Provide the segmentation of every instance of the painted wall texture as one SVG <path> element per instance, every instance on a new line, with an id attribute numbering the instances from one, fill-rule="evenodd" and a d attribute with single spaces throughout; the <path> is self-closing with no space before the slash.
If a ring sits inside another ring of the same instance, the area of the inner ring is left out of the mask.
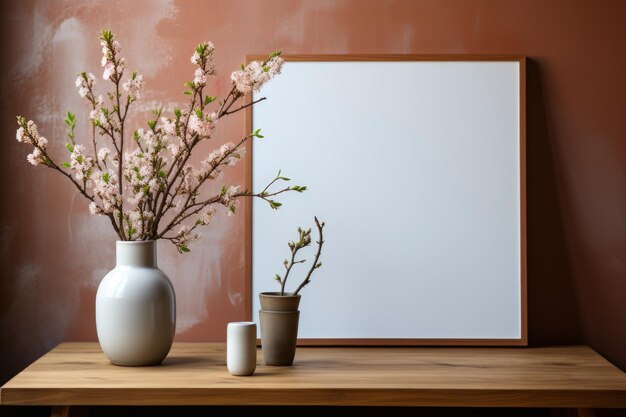
<path id="1" fill-rule="evenodd" d="M 15 141 L 15 114 L 35 119 L 57 156 L 63 154 L 65 111 L 76 111 L 80 118 L 79 135 L 88 138 L 85 107 L 74 86 L 75 75 L 83 69 L 101 75 L 99 30 L 110 27 L 118 36 L 130 68 L 140 69 L 148 85 L 139 107 L 147 111 L 160 101 L 168 108 L 184 100 L 182 83 L 193 78 L 190 57 L 196 44 L 207 39 L 216 43 L 218 76 L 210 87 L 220 97 L 229 89 L 228 74 L 243 62 L 246 55 L 280 49 L 287 53 L 527 54 L 528 58 L 528 229 L 529 336 L 531 344 L 587 343 L 626 371 L 626 124 L 625 120 L 626 74 L 626 1 L 498 0 L 392 1 L 344 0 L 309 1 L 277 0 L 181 1 L 157 0 L 25 1 L 2 3 L 2 42 L 0 179 L 2 191 L 0 206 L 0 383 L 62 340 L 95 340 L 94 300 L 98 282 L 113 265 L 115 236 L 106 219 L 89 215 L 86 203 L 58 173 L 26 163 L 27 148 Z M 178 297 L 178 341 L 224 341 L 226 322 L 244 319 L 243 292 L 246 285 L 243 254 L 244 211 L 234 218 L 220 217 L 193 247 L 193 253 L 182 256 L 164 242 L 159 247 L 160 265 L 172 278 Z M 244 131 L 242 114 L 223 121 L 215 143 L 238 139 Z M 243 182 L 243 164 L 232 169 L 224 181 Z M 141 114 L 131 122 L 136 126 L 148 116 Z M 382 111 L 392 111 L 387 103 L 377 103 Z M 376 90 L 376 79 L 364 87 Z"/>

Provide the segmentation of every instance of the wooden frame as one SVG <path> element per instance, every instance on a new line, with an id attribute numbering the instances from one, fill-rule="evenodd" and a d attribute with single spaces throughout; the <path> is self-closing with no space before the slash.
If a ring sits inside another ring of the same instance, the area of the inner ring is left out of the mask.
<path id="1" fill-rule="evenodd" d="M 360 54 L 327 55 L 309 54 L 298 54 L 296 55 L 281 55 L 287 61 L 299 62 L 384 61 L 472 61 L 497 62 L 502 61 L 519 63 L 520 130 L 519 134 L 520 200 L 520 269 L 521 337 L 517 339 L 449 339 L 376 338 L 336 339 L 299 339 L 298 344 L 302 346 L 528 346 L 527 313 L 527 255 L 526 172 L 526 58 L 522 55 L 444 55 Z M 252 199 L 245 199 L 244 206 L 246 211 L 245 230 L 245 272 L 248 282 L 244 298 L 246 319 L 252 320 L 252 263 L 253 259 L 252 234 Z M 252 163 L 253 141 L 249 141 L 244 163 L 245 177 L 244 187 L 249 190 L 252 186 Z M 245 130 L 246 134 L 252 131 L 252 106 L 245 109 Z M 266 55 L 250 55 L 246 57 L 246 62 L 265 59 Z M 248 95 L 246 103 L 252 98 Z"/>

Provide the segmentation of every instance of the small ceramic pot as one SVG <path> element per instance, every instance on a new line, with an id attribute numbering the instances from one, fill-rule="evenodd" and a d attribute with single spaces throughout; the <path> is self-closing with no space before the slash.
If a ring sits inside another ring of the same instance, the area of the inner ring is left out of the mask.
<path id="1" fill-rule="evenodd" d="M 230 322 L 227 327 L 227 368 L 232 375 L 239 376 L 245 376 L 252 375 L 256 368 L 257 353 L 256 344 L 256 324 L 253 322 Z"/>
<path id="2" fill-rule="evenodd" d="M 282 295 L 278 292 L 264 292 L 259 294 L 261 307 L 261 310 L 272 311 L 297 311 L 298 309 L 301 297 L 299 294 L 294 296 L 293 294 L 289 293 Z"/>
<path id="3" fill-rule="evenodd" d="M 287 294 L 282 296 L 278 293 L 260 293 L 261 310 L 259 311 L 261 334 L 261 342 L 264 361 L 267 365 L 276 366 L 292 366 L 295 355 L 298 330 L 299 314 L 298 308 L 300 300 L 300 295 Z"/>

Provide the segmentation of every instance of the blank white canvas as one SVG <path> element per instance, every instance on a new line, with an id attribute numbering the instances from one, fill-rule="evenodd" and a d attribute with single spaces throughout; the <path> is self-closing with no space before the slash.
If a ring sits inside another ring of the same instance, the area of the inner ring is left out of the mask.
<path id="1" fill-rule="evenodd" d="M 253 189 L 259 192 L 279 169 L 296 184 L 309 187 L 305 194 L 289 193 L 276 198 L 284 204 L 277 212 L 257 198 L 253 204 L 253 316 L 258 323 L 258 292 L 279 290 L 273 274 L 285 272 L 281 261 L 290 255 L 286 241 L 297 239 L 296 226 L 313 227 L 313 238 L 318 240 L 312 216 L 326 221 L 323 265 L 302 292 L 299 338 L 368 338 L 521 339 L 520 190 L 520 71 L 518 62 L 460 62 L 415 61 L 409 62 L 286 62 L 282 73 L 254 96 L 268 98 L 254 107 L 253 129 L 261 128 L 265 138 L 256 140 L 253 152 Z M 309 262 L 295 267 L 286 286 L 293 292 L 309 268 L 316 244 L 305 254 Z"/>

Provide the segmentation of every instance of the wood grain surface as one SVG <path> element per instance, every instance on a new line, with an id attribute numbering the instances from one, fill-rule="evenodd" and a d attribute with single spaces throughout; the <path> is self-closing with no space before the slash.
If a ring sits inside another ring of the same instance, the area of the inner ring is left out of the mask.
<path id="1" fill-rule="evenodd" d="M 390 347 L 329 348 L 299 347 L 293 367 L 269 367 L 262 364 L 262 356 L 259 349 L 257 371 L 253 377 L 234 377 L 229 374 L 225 365 L 225 344 L 176 343 L 163 365 L 151 367 L 121 367 L 110 364 L 96 343 L 63 343 L 35 362 L 0 389 L 0 404 L 43 405 L 346 405 L 405 406 L 596 407 L 626 408 L 626 375 L 588 347 L 582 346 L 538 348 L 470 348 Z"/>

